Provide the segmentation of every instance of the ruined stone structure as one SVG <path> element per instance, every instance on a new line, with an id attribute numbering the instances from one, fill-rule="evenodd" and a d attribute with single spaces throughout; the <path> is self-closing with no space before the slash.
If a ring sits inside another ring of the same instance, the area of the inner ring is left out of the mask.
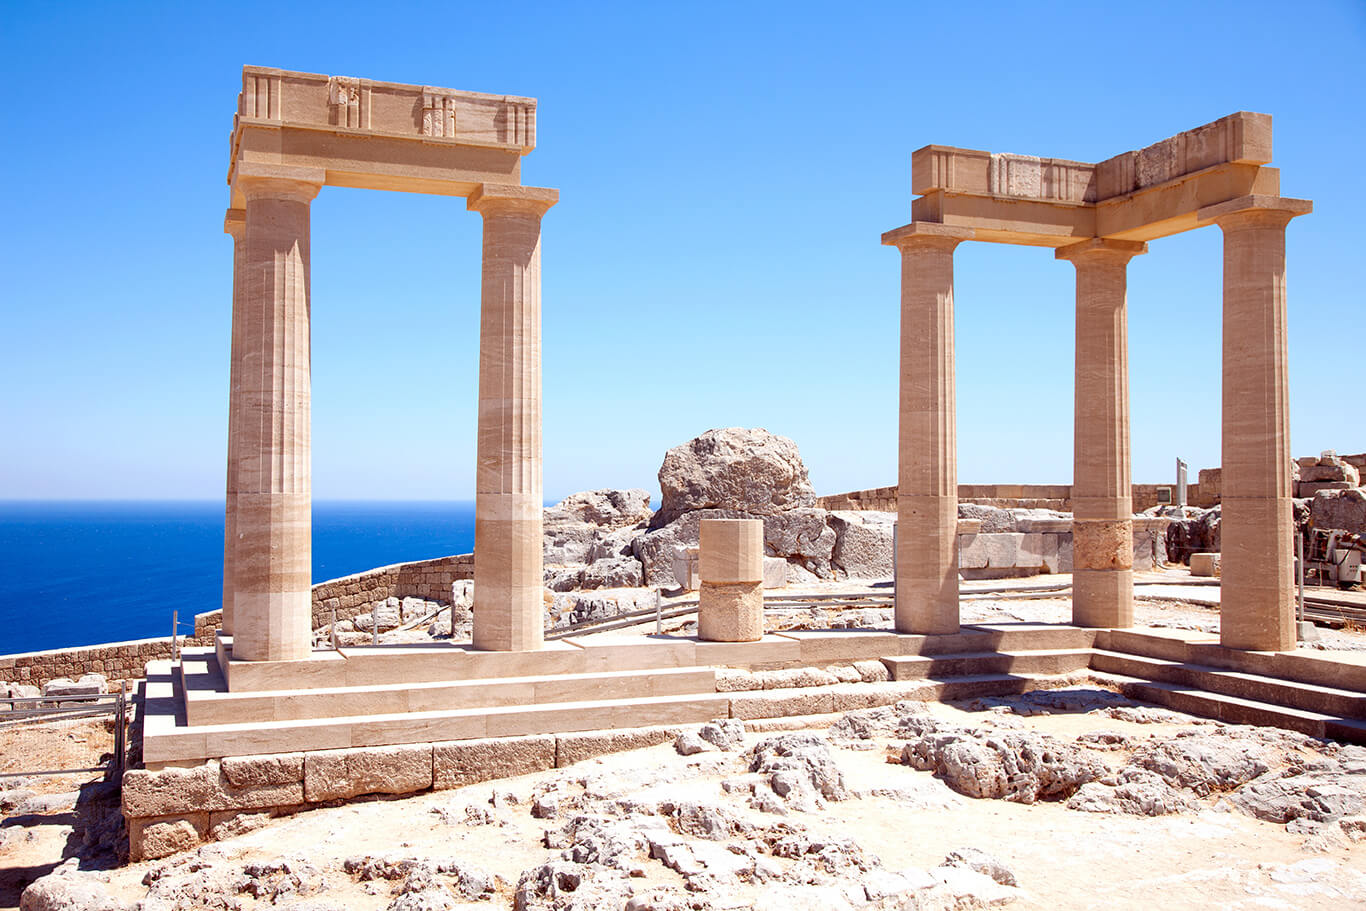
<path id="1" fill-rule="evenodd" d="M 1312 210 L 1310 201 L 1280 197 L 1278 169 L 1271 168 L 1272 127 L 1269 115 L 1242 112 L 1096 164 L 929 145 L 913 153 L 913 221 L 882 236 L 902 253 L 902 321 L 896 625 L 903 632 L 954 633 L 958 628 L 957 556 L 954 545 L 957 500 L 953 316 L 953 251 L 966 240 L 1050 247 L 1077 270 L 1074 471 L 1074 622 L 1090 627 L 1126 627 L 1132 625 L 1131 498 L 1126 296 L 1126 264 L 1151 240 L 1216 223 L 1224 233 L 1223 350 L 1223 584 L 1221 642 L 1236 649 L 1281 650 L 1295 648 L 1291 594 L 1292 553 L 1284 237 L 1290 219 Z"/>
<path id="2" fill-rule="evenodd" d="M 293 661 L 309 658 L 311 642 L 310 317 L 310 203 L 324 185 L 459 196 L 484 218 L 476 494 L 476 646 L 490 650 L 535 649 L 541 644 L 541 501 L 540 220 L 558 198 L 558 191 L 521 185 L 519 161 L 535 147 L 536 100 L 246 66 L 231 137 L 228 176 L 231 202 L 223 227 L 235 240 L 223 604 L 224 647 L 230 661 Z"/>

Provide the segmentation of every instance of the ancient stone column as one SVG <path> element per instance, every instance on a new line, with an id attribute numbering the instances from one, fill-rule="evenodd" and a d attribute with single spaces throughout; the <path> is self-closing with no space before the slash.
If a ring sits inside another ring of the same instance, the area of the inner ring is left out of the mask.
<path id="1" fill-rule="evenodd" d="M 533 650 L 542 647 L 544 624 L 542 538 L 543 481 L 542 468 L 540 226 L 543 214 L 558 200 L 558 190 L 486 184 L 467 199 L 468 208 L 484 216 L 477 443 L 475 568 L 473 639 L 475 648 L 494 650 Z"/>
<path id="2" fill-rule="evenodd" d="M 245 239 L 245 211 L 241 209 L 229 209 L 225 215 L 224 231 L 233 238 L 233 268 L 229 397 L 227 443 L 227 463 L 225 493 L 225 522 L 222 597 L 222 631 L 231 636 L 233 625 L 233 613 L 235 584 L 234 565 L 236 542 L 236 522 L 238 405 L 239 401 L 242 311 L 241 290 L 245 269 L 246 246 Z"/>
<path id="3" fill-rule="evenodd" d="M 233 658 L 240 660 L 291 660 L 308 658 L 311 648 L 310 293 L 310 206 L 322 183 L 321 172 L 306 171 L 298 178 L 284 177 L 285 168 L 269 176 L 252 176 L 240 165 L 235 188 L 245 197 L 245 251 L 241 296 L 236 423 L 236 545 L 234 553 Z"/>
<path id="4" fill-rule="evenodd" d="M 1200 220 L 1217 222 L 1224 233 L 1221 575 L 1221 645 L 1252 650 L 1286 650 L 1295 648 L 1291 482 L 1289 437 L 1285 228 L 1291 218 L 1312 210 L 1309 201 L 1251 195 L 1199 211 Z"/>
<path id="5" fill-rule="evenodd" d="M 898 246 L 902 253 L 898 503 L 895 626 L 899 632 L 926 634 L 956 633 L 959 628 L 957 535 L 957 501 L 953 286 L 953 251 L 960 242 L 973 236 L 973 231 L 930 223 L 914 223 L 883 235 L 883 244 Z"/>
<path id="6" fill-rule="evenodd" d="M 705 519 L 700 522 L 700 584 L 698 608 L 698 635 L 701 640 L 732 642 L 757 641 L 763 637 L 763 521 L 756 519 Z"/>
<path id="7" fill-rule="evenodd" d="M 1132 257 L 1146 252 L 1146 243 L 1102 238 L 1095 238 L 1057 249 L 1056 258 L 1071 261 L 1076 268 L 1076 306 L 1073 509 L 1073 623 L 1089 627 L 1127 627 L 1133 624 L 1133 539 L 1126 298 L 1126 266 Z"/>

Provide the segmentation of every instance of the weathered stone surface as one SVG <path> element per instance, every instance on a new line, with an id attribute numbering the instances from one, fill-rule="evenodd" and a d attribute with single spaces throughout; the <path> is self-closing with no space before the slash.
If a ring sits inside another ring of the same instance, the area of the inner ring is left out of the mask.
<path id="1" fill-rule="evenodd" d="M 725 718 L 715 720 L 701 726 L 698 731 L 698 736 L 722 750 L 733 750 L 742 745 L 744 741 L 745 730 L 742 720 Z"/>
<path id="2" fill-rule="evenodd" d="M 430 744 L 342 749 L 307 753 L 304 765 L 304 796 L 309 803 L 348 798 L 371 793 L 403 794 L 427 789 L 433 786 L 433 750 Z"/>
<path id="3" fill-rule="evenodd" d="M 813 734 L 793 733 L 769 738 L 756 745 L 749 771 L 767 776 L 771 790 L 794 808 L 807 811 L 817 809 L 821 799 L 842 800 L 849 796 L 842 775 L 825 738 Z"/>
<path id="4" fill-rule="evenodd" d="M 94 877 L 62 870 L 37 879 L 25 888 L 20 898 L 19 911 L 121 911 L 129 906 L 112 895 L 101 881 Z"/>
<path id="5" fill-rule="evenodd" d="M 303 780 L 303 753 L 295 753 L 223 758 L 221 762 L 222 774 L 233 788 L 249 788 L 288 784 Z"/>
<path id="6" fill-rule="evenodd" d="M 122 804 L 125 815 L 131 818 L 152 817 L 196 812 L 262 808 L 295 805 L 305 802 L 304 786 L 300 780 L 255 786 L 236 787 L 229 781 L 217 760 L 211 760 L 190 769 L 170 768 L 158 771 L 132 769 L 124 774 L 122 789 Z"/>
<path id="7" fill-rule="evenodd" d="M 1366 534 L 1366 490 L 1361 489 L 1321 491 L 1315 495 L 1310 505 L 1311 522 L 1316 528 L 1341 529 L 1358 534 Z"/>
<path id="8" fill-rule="evenodd" d="M 946 856 L 943 866 L 955 866 L 964 867 L 990 877 L 1001 886 L 1017 886 L 1017 879 L 1014 873 L 1004 864 L 996 858 L 976 848 L 969 847 L 954 851 Z"/>
<path id="9" fill-rule="evenodd" d="M 831 560 L 836 576 L 842 578 L 881 578 L 894 575 L 894 530 L 895 514 L 871 511 L 831 511 L 829 515 L 829 525 L 836 535 Z"/>
<path id="10" fill-rule="evenodd" d="M 583 570 L 579 577 L 579 588 L 585 589 L 622 588 L 641 587 L 644 583 L 643 564 L 632 556 L 618 556 L 595 560 Z"/>
<path id="11" fill-rule="evenodd" d="M 433 786 L 437 789 L 455 788 L 482 781 L 517 776 L 556 767 L 556 738 L 550 735 L 480 739 L 433 744 Z"/>
<path id="12" fill-rule="evenodd" d="M 724 642 L 747 642 L 760 640 L 764 635 L 763 588 L 761 581 L 749 583 L 716 583 L 703 581 L 699 592 L 698 613 L 698 635 L 701 640 Z"/>
<path id="13" fill-rule="evenodd" d="M 642 489 L 598 489 L 571 494 L 555 505 L 544 510 L 544 522 L 547 527 L 568 523 L 585 523 L 605 528 L 616 529 L 635 525 L 650 518 L 652 511 L 649 504 L 650 494 Z"/>
<path id="14" fill-rule="evenodd" d="M 651 528 L 662 528 L 686 512 L 707 509 L 730 509 L 756 516 L 768 516 L 799 507 L 813 506 L 816 498 L 796 444 L 789 439 L 758 429 L 725 428 L 712 430 L 669 451 L 658 473 L 663 503 L 651 521 Z"/>
<path id="15" fill-rule="evenodd" d="M 1201 797 L 1214 792 L 1232 790 L 1269 771 L 1271 757 L 1263 746 L 1257 743 L 1233 739 L 1221 733 L 1211 733 L 1171 739 L 1148 745 L 1136 752 L 1132 761 L 1134 765 L 1155 773 L 1173 787 L 1188 789 Z"/>
<path id="16" fill-rule="evenodd" d="M 1103 778 L 1109 772 L 1104 764 L 1075 746 L 1041 734 L 1019 731 L 988 732 L 961 728 L 926 716 L 905 718 L 907 730 L 922 732 L 917 738 L 906 743 L 902 753 L 902 762 L 922 771 L 932 771 L 956 791 L 970 797 L 1003 799 L 1027 804 L 1042 800 L 1066 799 L 1085 783 Z"/>
<path id="17" fill-rule="evenodd" d="M 959 503 L 958 508 L 958 517 L 962 519 L 973 519 L 981 522 L 980 532 L 985 534 L 1008 533 L 1017 531 L 1017 519 L 1012 511 L 989 506 L 969 503 Z"/>
<path id="18" fill-rule="evenodd" d="M 679 733 L 675 740 L 674 746 L 675 750 L 679 755 L 688 756 L 715 750 L 716 746 L 705 740 L 696 731 L 684 731 Z"/>
<path id="19" fill-rule="evenodd" d="M 129 821 L 130 861 L 157 859 L 196 847 L 201 842 L 201 834 L 207 827 L 207 814 L 196 814 L 185 818 L 162 820 L 147 820 L 135 819 Z"/>
<path id="20" fill-rule="evenodd" d="M 672 741 L 677 735 L 678 729 L 658 727 L 561 734 L 556 737 L 555 767 L 563 767 L 601 755 L 654 746 Z"/>
<path id="21" fill-rule="evenodd" d="M 777 515 L 763 516 L 765 552 L 767 556 L 783 558 L 789 563 L 788 582 L 794 581 L 795 570 L 804 570 L 820 578 L 832 578 L 831 559 L 837 535 L 827 524 L 824 509 L 792 509 Z M 713 518 L 754 518 L 750 514 L 728 509 L 690 511 L 666 526 L 657 528 L 634 539 L 632 546 L 634 555 L 643 563 L 646 585 L 672 587 L 682 584 L 676 575 L 675 564 L 685 548 L 698 548 L 700 521 Z"/>
<path id="22" fill-rule="evenodd" d="M 1095 781 L 1082 785 L 1066 804 L 1068 808 L 1086 812 L 1153 816 L 1166 815 L 1195 810 L 1197 806 L 1155 773 L 1133 768 L 1123 770 L 1114 784 Z"/>

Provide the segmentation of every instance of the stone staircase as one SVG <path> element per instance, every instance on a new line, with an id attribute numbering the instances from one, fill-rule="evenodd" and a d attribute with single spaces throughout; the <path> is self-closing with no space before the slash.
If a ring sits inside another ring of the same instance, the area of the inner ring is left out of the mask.
<path id="1" fill-rule="evenodd" d="M 752 719 L 829 714 L 906 699 L 953 700 L 1019 693 L 1045 685 L 1042 679 L 1089 670 L 1106 674 L 1131 697 L 1223 721 L 1279 726 L 1318 736 L 1366 743 L 1366 655 L 1240 652 L 1221 648 L 1206 635 L 1176 631 L 1092 630 L 1060 625 L 1006 623 L 969 626 L 953 636 L 920 636 L 876 630 L 795 631 L 771 635 L 756 643 L 705 643 L 681 638 L 621 635 L 529 653 L 476 653 L 455 647 L 367 648 L 321 653 L 289 686 L 275 681 L 280 669 L 233 662 L 235 688 L 229 689 L 223 670 L 225 649 L 187 649 L 179 665 L 158 661 L 149 667 L 143 759 L 154 767 L 221 757 L 691 724 L 723 717 Z M 737 688 L 719 681 L 716 668 L 818 668 L 880 660 L 891 681 L 773 689 Z"/>

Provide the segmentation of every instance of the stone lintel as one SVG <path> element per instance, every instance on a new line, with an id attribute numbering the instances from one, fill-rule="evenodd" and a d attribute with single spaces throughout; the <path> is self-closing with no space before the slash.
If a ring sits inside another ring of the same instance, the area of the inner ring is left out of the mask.
<path id="1" fill-rule="evenodd" d="M 1225 202 L 1201 208 L 1195 215 L 1202 225 L 1216 223 L 1224 217 L 1254 211 L 1282 213 L 1287 221 L 1292 218 L 1312 212 L 1313 204 L 1311 200 L 1256 194 L 1252 194 L 1229 200 Z"/>
<path id="2" fill-rule="evenodd" d="M 883 245 L 902 247 L 922 242 L 956 243 L 974 239 L 974 231 L 971 229 L 925 221 L 916 221 L 881 234 L 881 241 Z"/>
<path id="3" fill-rule="evenodd" d="M 1147 252 L 1147 244 L 1143 242 L 1123 240 L 1111 238 L 1095 237 L 1073 244 L 1056 248 L 1055 258 L 1061 260 L 1075 260 L 1082 257 L 1101 256 L 1111 257 L 1126 262 L 1133 257 Z"/>
<path id="4" fill-rule="evenodd" d="M 1263 165 L 1271 162 L 1272 122 L 1270 115 L 1247 112 L 1238 112 L 1134 151 L 1125 152 L 1097 164 L 1068 160 L 931 145 L 918 150 L 912 154 L 912 192 L 920 196 L 936 191 L 1053 202 L 1096 203 L 1166 183 L 1222 164 Z"/>
<path id="5" fill-rule="evenodd" d="M 483 213 L 498 210 L 519 210 L 541 216 L 558 202 L 559 195 L 558 189 L 506 184 L 496 184 L 484 183 L 466 197 L 468 211 L 477 211 Z"/>

